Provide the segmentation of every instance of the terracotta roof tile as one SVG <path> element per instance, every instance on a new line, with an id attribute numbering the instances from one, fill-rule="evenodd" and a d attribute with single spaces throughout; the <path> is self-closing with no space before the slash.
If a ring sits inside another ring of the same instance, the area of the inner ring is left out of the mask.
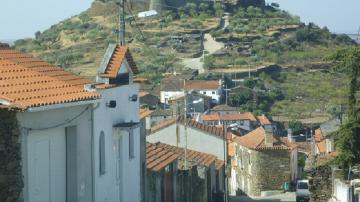
<path id="1" fill-rule="evenodd" d="M 84 90 L 84 85 L 90 83 L 89 81 L 65 71 L 58 67 L 54 66 L 35 58 L 30 55 L 21 53 L 15 50 L 2 48 L 0 51 L 0 99 L 10 102 L 10 105 L 26 109 L 30 107 L 34 107 L 72 102 L 95 99 L 100 96 L 96 93 L 88 92 Z"/>
<path id="2" fill-rule="evenodd" d="M 149 94 L 149 92 L 144 91 L 140 91 L 139 93 L 139 97 L 142 97 Z"/>
<path id="3" fill-rule="evenodd" d="M 123 63 L 124 59 L 126 59 L 128 63 L 134 74 L 138 73 L 138 69 L 135 63 L 128 47 L 126 46 L 116 46 L 116 47 L 108 64 L 104 73 L 104 74 L 101 75 L 101 77 L 112 78 L 116 78 L 122 63 Z"/>
<path id="4" fill-rule="evenodd" d="M 257 122 L 257 120 L 253 114 L 249 112 L 245 112 L 247 113 L 231 114 L 212 114 L 204 115 L 202 116 L 202 120 L 207 121 L 220 121 L 218 120 L 225 121 L 244 120 L 248 120 Z"/>
<path id="5" fill-rule="evenodd" d="M 222 160 L 216 160 L 215 164 L 215 168 L 216 170 L 220 170 L 225 164 L 226 163 Z"/>
<path id="6" fill-rule="evenodd" d="M 186 162 L 187 161 L 188 161 L 194 164 L 208 167 L 212 164 L 217 162 L 217 160 L 216 156 L 209 154 L 192 150 L 188 149 L 187 152 Z M 165 144 L 159 142 L 154 144 L 157 148 L 160 148 L 167 152 L 176 154 L 179 156 L 179 160 L 185 160 L 185 152 L 184 148 L 182 148 Z M 221 161 L 220 163 L 217 164 L 221 164 Z"/>
<path id="7" fill-rule="evenodd" d="M 314 138 L 316 142 L 319 142 L 323 140 L 325 138 L 323 136 L 320 128 L 319 128 L 315 130 L 315 133 Z"/>
<path id="8" fill-rule="evenodd" d="M 273 146 L 267 146 L 265 143 L 265 135 L 266 131 L 261 127 L 258 128 L 243 136 L 238 137 L 234 137 L 233 141 L 245 147 L 256 150 L 290 150 L 297 147 L 296 146 L 295 144 L 288 143 L 287 138 L 282 138 L 275 136 L 274 137 L 274 141 Z"/>
<path id="9" fill-rule="evenodd" d="M 319 150 L 319 153 L 326 153 L 326 140 L 322 140 L 322 141 L 316 143 L 317 146 Z"/>
<path id="10" fill-rule="evenodd" d="M 257 118 L 260 124 L 264 126 L 265 125 L 271 125 L 271 121 L 264 115 L 260 116 L 257 116 Z"/>
<path id="11" fill-rule="evenodd" d="M 217 80 L 188 80 L 190 81 L 186 81 L 185 89 L 186 88 L 188 90 L 203 90 L 201 89 L 210 90 L 214 90 L 218 89 L 221 85 L 219 81 Z"/>
<path id="12" fill-rule="evenodd" d="M 149 116 L 153 113 L 153 111 L 146 108 L 140 108 L 139 111 L 139 115 L 140 119 L 142 119 Z"/>
<path id="13" fill-rule="evenodd" d="M 179 154 L 177 154 L 166 149 L 156 144 L 147 143 L 146 148 L 146 161 L 147 169 L 148 169 L 154 172 L 157 172 L 161 170 L 175 161 L 176 161 L 179 156 Z"/>
<path id="14" fill-rule="evenodd" d="M 226 137 L 223 130 L 224 129 L 213 126 L 210 126 L 203 124 L 191 119 L 188 119 L 187 122 L 188 122 L 187 126 L 196 129 L 201 130 L 207 133 L 217 136 L 224 137 L 224 135 L 227 139 L 231 136 L 226 135 Z M 184 117 L 180 116 L 178 116 L 180 117 L 167 119 L 160 122 L 151 128 L 151 133 L 154 133 L 158 131 L 171 125 L 176 123 L 176 121 L 179 121 L 179 123 L 184 124 L 185 122 Z"/>

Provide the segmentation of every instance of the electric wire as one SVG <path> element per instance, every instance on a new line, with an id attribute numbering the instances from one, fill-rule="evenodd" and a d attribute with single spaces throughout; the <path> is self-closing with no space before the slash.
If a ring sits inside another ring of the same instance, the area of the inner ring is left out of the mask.
<path id="1" fill-rule="evenodd" d="M 35 130 L 39 131 L 51 129 L 61 127 L 59 126 L 63 126 L 69 124 L 84 114 L 90 107 L 91 106 L 87 106 L 86 108 L 77 115 L 72 118 L 68 119 L 67 119 L 63 122 L 55 125 L 43 128 L 37 128 L 23 127 L 21 128 L 32 131 Z"/>

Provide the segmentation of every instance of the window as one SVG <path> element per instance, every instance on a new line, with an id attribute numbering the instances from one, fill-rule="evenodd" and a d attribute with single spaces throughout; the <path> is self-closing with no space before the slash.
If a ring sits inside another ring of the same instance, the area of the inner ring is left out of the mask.
<path id="1" fill-rule="evenodd" d="M 134 139 L 133 130 L 130 130 L 129 133 L 129 159 L 133 159 L 135 157 L 134 152 Z"/>
<path id="2" fill-rule="evenodd" d="M 215 93 L 215 91 L 212 91 L 213 96 Z"/>
<path id="3" fill-rule="evenodd" d="M 204 94 L 206 94 L 205 90 L 203 93 Z"/>
<path id="4" fill-rule="evenodd" d="M 99 139 L 99 169 L 100 175 L 104 175 L 106 173 L 105 164 L 105 135 L 103 131 L 101 131 Z"/>
<path id="5" fill-rule="evenodd" d="M 248 153 L 248 164 L 251 165 L 251 153 Z"/>

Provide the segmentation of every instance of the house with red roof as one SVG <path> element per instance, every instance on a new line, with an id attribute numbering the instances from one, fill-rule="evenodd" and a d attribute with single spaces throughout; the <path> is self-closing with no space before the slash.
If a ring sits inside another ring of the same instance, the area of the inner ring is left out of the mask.
<path id="1" fill-rule="evenodd" d="M 146 190 L 146 198 L 148 202 L 163 201 L 187 201 L 206 202 L 215 200 L 215 194 L 223 190 L 225 180 L 217 180 L 219 175 L 222 176 L 223 172 L 224 161 L 218 159 L 213 155 L 192 150 L 189 149 L 185 152 L 184 148 L 177 147 L 162 143 L 157 142 L 155 143 L 147 143 L 146 150 L 147 157 L 146 160 L 147 169 Z"/>
<path id="2" fill-rule="evenodd" d="M 93 169 L 92 146 L 93 115 L 94 105 L 99 104 L 100 94 L 86 87 L 91 82 L 64 70 L 34 57 L 9 48 L 9 46 L 2 44 L 0 48 L 0 138 L 1 161 L 0 173 L 7 175 L 1 183 L 3 188 L 2 193 L 7 193 L 6 197 L 21 197 L 25 202 L 54 201 L 93 201 Z M 7 187 L 2 185 L 7 183 Z"/>
<path id="3" fill-rule="evenodd" d="M 245 112 L 247 113 L 239 113 L 223 114 L 219 114 L 219 113 L 202 115 L 199 120 L 199 122 L 206 124 L 204 125 L 219 126 L 225 126 L 228 128 L 230 128 L 235 131 L 239 131 L 243 133 L 248 132 L 252 130 L 259 125 L 257 118 L 250 112 Z"/>
<path id="4" fill-rule="evenodd" d="M 263 192 L 279 190 L 283 190 L 283 186 L 285 182 L 294 182 L 297 178 L 297 147 L 285 138 L 273 135 L 272 130 L 267 130 L 262 127 L 260 127 L 243 136 L 233 136 L 232 140 L 228 145 L 229 156 L 231 164 L 231 177 L 229 181 L 230 191 L 230 195 L 240 195 L 245 194 L 251 196 L 260 196 Z"/>
<path id="5" fill-rule="evenodd" d="M 147 142 L 151 143 L 155 143 L 160 142 L 169 145 L 181 148 L 185 150 L 191 150 L 215 156 L 218 159 L 226 162 L 227 156 L 227 149 L 226 145 L 229 137 L 224 131 L 223 129 L 218 127 L 205 125 L 190 119 L 185 120 L 185 117 L 177 117 L 162 121 L 155 125 L 151 127 L 150 134 L 146 137 Z M 225 176 L 224 173 L 225 169 L 225 165 L 219 167 L 220 173 L 217 178 L 220 183 L 221 181 L 219 190 L 225 191 L 225 187 L 221 186 L 225 180 Z"/>
<path id="6" fill-rule="evenodd" d="M 94 151 L 93 156 L 95 164 L 93 169 L 94 171 L 94 201 L 133 201 L 138 202 L 144 199 L 145 195 L 144 185 L 145 173 L 145 149 L 146 143 L 144 131 L 146 131 L 144 120 L 151 112 L 147 111 L 140 111 L 139 106 L 139 84 L 134 82 L 134 75 L 138 74 L 138 69 L 127 46 L 123 46 L 110 44 L 105 53 L 97 74 L 95 87 L 97 92 L 101 95 L 100 103 L 94 107 L 93 114 L 94 127 L 93 132 L 93 145 Z"/>
<path id="7" fill-rule="evenodd" d="M 145 198 L 144 180 L 145 152 L 141 147 L 145 148 L 145 135 L 141 138 L 140 131 L 141 127 L 140 116 L 146 116 L 147 112 L 139 113 L 139 85 L 133 82 L 133 77 L 138 71 L 128 48 L 122 46 L 110 45 L 99 68 L 98 75 L 95 83 L 65 71 L 60 68 L 28 55 L 12 49 L 2 44 L 0 48 L 0 131 L 6 131 L 0 137 L 0 150 L 12 151 L 6 153 L 0 171 L 8 176 L 17 176 L 5 179 L 5 183 L 9 183 L 7 194 L 17 189 L 17 194 L 24 198 L 24 202 L 55 201 L 75 201 L 79 202 L 98 201 L 135 201 L 139 202 Z"/>

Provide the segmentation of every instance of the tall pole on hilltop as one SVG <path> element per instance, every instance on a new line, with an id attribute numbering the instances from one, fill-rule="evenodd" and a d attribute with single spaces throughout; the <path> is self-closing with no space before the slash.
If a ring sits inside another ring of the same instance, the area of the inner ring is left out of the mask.
<path id="1" fill-rule="evenodd" d="M 120 22 L 119 27 L 119 42 L 120 46 L 124 46 L 125 44 L 125 19 L 124 2 L 126 0 L 120 0 L 119 5 L 119 24 Z"/>

